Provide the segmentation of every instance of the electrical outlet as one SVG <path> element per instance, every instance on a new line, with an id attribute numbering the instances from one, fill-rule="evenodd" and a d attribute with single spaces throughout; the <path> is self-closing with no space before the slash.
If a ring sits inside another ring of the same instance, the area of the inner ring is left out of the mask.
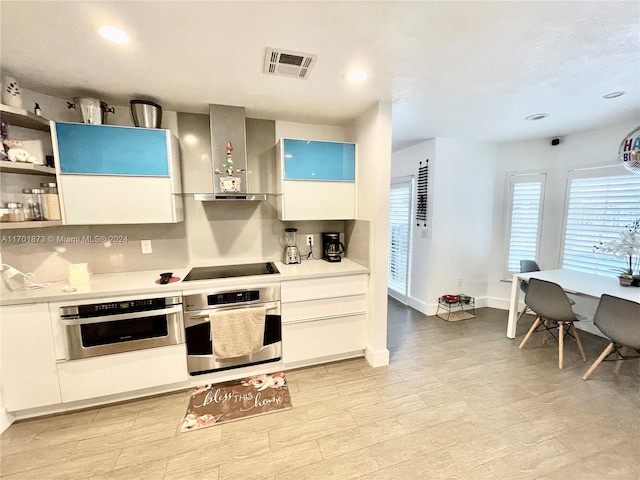
<path id="1" fill-rule="evenodd" d="M 314 240 L 313 235 L 306 235 L 306 245 L 309 246 L 313 246 L 314 244 Z"/>
<path id="2" fill-rule="evenodd" d="M 148 254 L 152 253 L 152 249 L 151 240 L 141 240 L 141 249 L 143 254 Z"/>

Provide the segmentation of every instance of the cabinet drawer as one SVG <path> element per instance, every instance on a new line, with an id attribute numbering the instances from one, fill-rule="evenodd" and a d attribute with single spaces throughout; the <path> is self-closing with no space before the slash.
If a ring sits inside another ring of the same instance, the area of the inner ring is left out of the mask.
<path id="1" fill-rule="evenodd" d="M 176 383 L 186 381 L 188 377 L 186 361 L 186 351 L 185 344 L 154 348 L 132 352 L 102 356 L 88 359 L 58 363 L 58 370 L 62 398 L 63 402 L 70 402 Z"/>
<path id="2" fill-rule="evenodd" d="M 299 301 L 303 300 L 324 299 L 353 295 L 361 295 L 367 293 L 368 279 L 368 275 L 364 274 L 357 275 L 349 275 L 282 282 L 281 289 L 281 299 L 282 303 Z"/>
<path id="3" fill-rule="evenodd" d="M 366 295 L 357 295 L 355 296 L 336 297 L 331 299 L 311 300 L 282 304 L 282 319 L 283 323 L 306 321 L 313 319 L 319 319 L 332 317 L 366 313 L 367 309 L 367 299 Z"/>
<path id="4" fill-rule="evenodd" d="M 283 363 L 290 363 L 363 350 L 366 345 L 366 315 L 355 315 L 344 317 L 290 324 L 283 324 L 282 334 L 283 340 Z"/>

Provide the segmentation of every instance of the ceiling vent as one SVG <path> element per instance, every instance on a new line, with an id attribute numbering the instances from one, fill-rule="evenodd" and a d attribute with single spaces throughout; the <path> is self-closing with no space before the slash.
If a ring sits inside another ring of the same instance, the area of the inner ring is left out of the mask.
<path id="1" fill-rule="evenodd" d="M 300 52 L 278 49 L 267 47 L 264 66 L 264 74 L 276 75 L 299 78 L 300 79 L 307 79 L 317 59 L 317 55 Z"/>

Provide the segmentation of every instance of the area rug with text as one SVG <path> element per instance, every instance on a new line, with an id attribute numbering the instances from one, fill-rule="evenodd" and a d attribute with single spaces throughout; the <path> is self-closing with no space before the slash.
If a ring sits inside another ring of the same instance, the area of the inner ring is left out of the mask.
<path id="1" fill-rule="evenodd" d="M 283 372 L 261 375 L 214 384 L 199 386 L 192 390 L 189 405 L 181 427 L 181 432 L 193 430 L 260 415 L 282 411 L 292 408 L 288 386 Z"/>

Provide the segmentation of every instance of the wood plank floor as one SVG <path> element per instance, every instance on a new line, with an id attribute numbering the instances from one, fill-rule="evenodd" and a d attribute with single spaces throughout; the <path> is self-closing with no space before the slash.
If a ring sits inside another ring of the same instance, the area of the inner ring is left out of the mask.
<path id="1" fill-rule="evenodd" d="M 315 479 L 405 480 L 412 479 L 597 479 L 610 478 L 636 480 L 640 477 L 640 418 L 638 361 L 626 361 L 618 375 L 613 372 L 614 363 L 603 363 L 588 382 L 580 378 L 605 345 L 603 338 L 582 334 L 589 361 L 583 363 L 573 341 L 565 345 L 565 370 L 557 369 L 557 346 L 533 337 L 523 351 L 518 349 L 519 341 L 505 338 L 507 312 L 487 308 L 478 310 L 477 319 L 448 323 L 436 317 L 427 317 L 390 299 L 389 308 L 389 343 L 391 366 L 373 370 L 362 358 L 287 372 L 294 409 L 182 434 L 178 430 L 188 402 L 187 391 L 72 413 L 14 423 L 0 438 L 2 479 L 121 479 L 292 480 Z M 524 318 L 518 328 L 520 339 L 533 320 Z"/>

